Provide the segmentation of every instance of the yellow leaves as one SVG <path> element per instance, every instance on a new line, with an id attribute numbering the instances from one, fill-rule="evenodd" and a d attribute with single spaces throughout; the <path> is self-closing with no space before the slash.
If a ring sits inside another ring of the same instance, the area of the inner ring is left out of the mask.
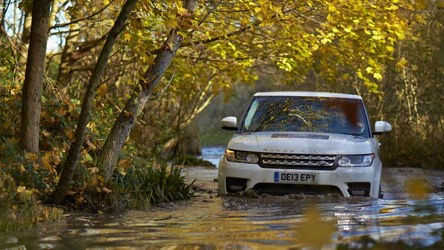
<path id="1" fill-rule="evenodd" d="M 403 30 L 399 30 L 399 29 L 395 31 L 395 34 L 399 40 L 401 40 L 405 39 L 405 34 Z"/>
<path id="2" fill-rule="evenodd" d="M 416 14 L 415 17 L 416 21 L 421 24 L 425 24 L 426 22 L 425 17 L 424 19 L 424 15 L 420 14 Z"/>
<path id="3" fill-rule="evenodd" d="M 182 7 L 179 7 L 177 11 L 178 15 L 181 16 L 187 16 L 189 15 L 188 10 Z"/>
<path id="4" fill-rule="evenodd" d="M 104 180 L 102 176 L 96 175 L 94 176 L 90 179 L 89 180 L 89 184 L 94 187 L 102 185 L 104 182 Z"/>
<path id="5" fill-rule="evenodd" d="M 67 110 L 62 108 L 58 108 L 55 112 L 58 116 L 65 116 L 67 112 Z"/>
<path id="6" fill-rule="evenodd" d="M 125 169 L 129 168 L 131 165 L 131 163 L 126 159 L 124 159 L 118 162 L 118 167 Z"/>
<path id="7" fill-rule="evenodd" d="M 98 169 L 100 168 L 94 167 L 90 168 L 88 168 L 88 170 L 91 175 L 95 175 L 95 174 L 99 173 L 100 170 Z"/>
<path id="8" fill-rule="evenodd" d="M 53 151 L 44 153 L 44 154 L 41 160 L 41 165 L 48 170 L 52 172 L 53 171 L 55 171 L 55 166 L 59 164 L 61 160 L 59 156 L 56 154 L 59 153 L 55 150 Z"/>
<path id="9" fill-rule="evenodd" d="M 127 42 L 131 41 L 131 34 L 127 33 L 126 32 L 123 36 L 123 41 Z"/>
<path id="10" fill-rule="evenodd" d="M 24 166 L 23 165 L 22 163 L 19 167 L 19 172 L 22 173 L 26 172 L 26 170 Z"/>
<path id="11" fill-rule="evenodd" d="M 310 8 L 313 7 L 313 2 L 311 1 L 305 1 L 305 2 Z"/>
<path id="12" fill-rule="evenodd" d="M 323 45 L 327 45 L 326 44 L 331 42 L 332 41 L 328 38 L 323 38 L 322 40 L 321 38 L 321 42 Z"/>
<path id="13" fill-rule="evenodd" d="M 437 5 L 439 9 L 444 9 L 444 0 L 439 0 Z"/>
<path id="14" fill-rule="evenodd" d="M 52 155 L 51 152 L 46 152 L 42 158 L 42 164 L 45 168 L 50 169 L 52 169 L 51 162 Z"/>
<path id="15" fill-rule="evenodd" d="M 25 154 L 25 159 L 29 161 L 37 161 L 38 157 L 38 155 L 34 153 L 28 152 L 26 153 Z"/>
<path id="16" fill-rule="evenodd" d="M 91 163 L 93 162 L 93 158 L 92 157 L 88 152 L 86 149 L 82 151 L 82 154 L 85 161 Z"/>
<path id="17" fill-rule="evenodd" d="M 385 39 L 384 38 L 384 37 L 379 31 L 375 30 L 374 32 L 373 30 L 373 34 L 372 39 L 377 41 Z"/>
<path id="18" fill-rule="evenodd" d="M 390 5 L 392 6 L 386 8 L 384 9 L 391 10 L 397 10 L 400 8 L 396 5 Z"/>
<path id="19" fill-rule="evenodd" d="M 32 198 L 33 193 L 32 190 L 28 190 L 25 186 L 18 186 L 16 190 L 17 194 L 21 201 L 30 201 Z"/>
<path id="20" fill-rule="evenodd" d="M 367 80 L 364 81 L 364 84 L 369 91 L 371 93 L 378 94 L 382 93 L 381 92 L 379 88 L 379 85 L 374 82 L 371 81 L 367 79 Z"/>
<path id="21" fill-rule="evenodd" d="M 122 159 L 124 160 L 119 161 L 117 165 L 117 170 L 120 174 L 124 176 L 126 175 L 126 171 L 125 170 L 131 167 L 131 162 L 126 159 Z"/>
<path id="22" fill-rule="evenodd" d="M 279 68 L 280 68 L 288 72 L 291 72 L 293 70 L 293 66 L 294 60 L 290 58 L 284 58 L 278 62 L 278 64 Z"/>
<path id="23" fill-rule="evenodd" d="M 68 139 L 72 140 L 74 137 L 74 132 L 71 130 L 67 130 L 66 129 L 65 134 L 68 138 Z"/>
<path id="24" fill-rule="evenodd" d="M 305 212 L 303 216 L 302 222 L 296 230 L 295 237 L 297 241 L 305 246 L 312 246 L 319 249 L 325 244 L 330 243 L 332 235 L 335 229 L 334 223 L 330 221 L 326 221 L 322 219 L 319 209 L 315 206 L 309 206 Z"/>
<path id="25" fill-rule="evenodd" d="M 416 0 L 414 1 L 415 5 L 416 10 L 417 9 L 422 10 L 426 9 L 429 3 L 429 0 Z"/>
<path id="26" fill-rule="evenodd" d="M 18 186 L 16 192 L 18 193 L 22 193 L 26 191 L 26 187 L 24 186 Z"/>
<path id="27" fill-rule="evenodd" d="M 106 95 L 108 88 L 106 84 L 102 84 L 97 90 L 98 97 L 99 96 L 101 96 L 102 97 Z"/>
<path id="28" fill-rule="evenodd" d="M 336 12 L 337 10 L 335 6 L 331 4 L 331 5 L 328 6 L 328 11 L 331 12 Z"/>
<path id="29" fill-rule="evenodd" d="M 405 68 L 407 63 L 409 62 L 403 57 L 404 58 L 402 58 L 398 61 L 396 65 L 398 69 L 400 69 Z"/>
<path id="30" fill-rule="evenodd" d="M 375 73 L 374 72 L 373 77 L 378 80 L 382 80 L 383 77 L 382 76 L 380 73 Z"/>
<path id="31" fill-rule="evenodd" d="M 414 199 L 420 200 L 421 199 L 425 199 L 432 190 L 431 186 L 429 184 L 426 180 L 417 178 L 413 178 L 409 180 L 408 180 L 405 186 L 405 191 Z"/>
<path id="32" fill-rule="evenodd" d="M 386 48 L 388 52 L 393 52 L 394 51 L 394 47 L 389 45 L 387 45 Z"/>
<path id="33" fill-rule="evenodd" d="M 164 20 L 164 23 L 168 30 L 169 29 L 176 28 L 178 24 L 177 19 L 176 21 L 176 17 L 172 16 L 174 17 L 168 17 L 168 18 Z"/>

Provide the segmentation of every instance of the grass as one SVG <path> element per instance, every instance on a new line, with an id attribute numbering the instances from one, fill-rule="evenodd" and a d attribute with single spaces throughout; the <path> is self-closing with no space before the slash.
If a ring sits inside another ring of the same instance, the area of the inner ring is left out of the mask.
<path id="1" fill-rule="evenodd" d="M 120 195 L 121 202 L 125 202 L 124 206 L 128 208 L 137 209 L 144 209 L 156 204 L 181 200 L 186 200 L 192 198 L 191 184 L 187 184 L 184 178 L 181 174 L 181 168 L 177 167 L 167 167 L 166 164 L 162 164 L 159 168 L 152 167 L 136 168 L 131 169 L 124 175 L 119 174 L 115 175 L 115 186 Z"/>

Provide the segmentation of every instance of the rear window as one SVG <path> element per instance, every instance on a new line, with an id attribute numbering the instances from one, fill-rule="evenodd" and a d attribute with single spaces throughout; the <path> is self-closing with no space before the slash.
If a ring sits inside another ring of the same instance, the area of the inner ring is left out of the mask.
<path id="1" fill-rule="evenodd" d="M 367 117 L 362 100 L 357 99 L 337 98 L 309 97 L 296 97 L 274 96 L 272 97 L 255 97 L 252 102 L 248 111 L 245 115 L 241 131 L 246 132 L 277 131 L 300 132 L 320 132 L 346 134 L 368 137 L 370 136 Z"/>

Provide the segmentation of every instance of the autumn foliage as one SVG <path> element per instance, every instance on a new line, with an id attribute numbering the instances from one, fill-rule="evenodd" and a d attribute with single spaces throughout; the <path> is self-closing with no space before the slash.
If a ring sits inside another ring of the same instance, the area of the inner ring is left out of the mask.
<path id="1" fill-rule="evenodd" d="M 98 210 L 121 207 L 122 193 L 138 188 L 127 186 L 137 180 L 141 187 L 162 190 L 140 195 L 149 203 L 189 198 L 189 190 L 178 170 L 165 168 L 165 163 L 185 154 L 187 146 L 183 142 L 199 114 L 219 95 L 230 96 L 241 85 L 254 85 L 264 79 L 274 79 L 267 85 L 276 88 L 321 90 L 361 94 L 366 101 L 372 119 L 390 120 L 394 126 L 394 135 L 383 139 L 384 144 L 393 146 L 383 156 L 390 165 L 442 167 L 444 161 L 442 149 L 443 138 L 443 76 L 442 1 L 364 0 L 340 0 L 276 1 L 266 0 L 194 1 L 196 9 L 186 5 L 189 1 L 150 1 L 140 0 L 131 12 L 124 28 L 117 33 L 103 75 L 92 89 L 94 98 L 80 151 L 79 163 L 67 185 L 68 190 L 65 202 L 72 208 L 92 208 Z M 32 192 L 34 201 L 48 201 L 58 182 L 71 144 L 76 140 L 75 132 L 84 99 L 86 88 L 99 56 L 118 15 L 127 1 L 53 0 L 48 21 L 49 39 L 44 65 L 38 138 L 39 148 L 31 152 L 24 148 L 20 129 L 22 101 L 26 97 L 22 92 L 28 56 L 30 23 L 29 1 L 16 2 L 7 0 L 2 2 L 0 41 L 0 183 L 14 193 Z M 127 117 L 129 135 L 119 139 L 123 143 L 111 153 L 113 160 L 105 169 L 99 161 L 106 145 L 113 145 L 112 128 Z M 172 59 L 163 65 L 160 59 L 163 52 L 171 53 Z M 176 189 L 170 191 L 165 185 L 164 179 L 170 179 Z M 129 112 L 127 108 L 140 99 L 144 100 Z M 124 196 L 129 200 L 139 196 Z M 159 73 L 154 82 L 153 73 Z"/>

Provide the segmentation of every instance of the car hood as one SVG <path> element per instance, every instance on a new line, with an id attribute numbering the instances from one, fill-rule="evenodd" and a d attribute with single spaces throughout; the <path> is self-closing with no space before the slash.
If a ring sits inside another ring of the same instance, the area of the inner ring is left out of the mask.
<path id="1" fill-rule="evenodd" d="M 228 145 L 229 149 L 254 152 L 284 153 L 307 154 L 365 154 L 372 153 L 373 143 L 372 138 L 368 138 L 350 135 L 341 134 L 325 133 L 288 132 L 257 132 L 253 133 L 235 134 Z"/>

